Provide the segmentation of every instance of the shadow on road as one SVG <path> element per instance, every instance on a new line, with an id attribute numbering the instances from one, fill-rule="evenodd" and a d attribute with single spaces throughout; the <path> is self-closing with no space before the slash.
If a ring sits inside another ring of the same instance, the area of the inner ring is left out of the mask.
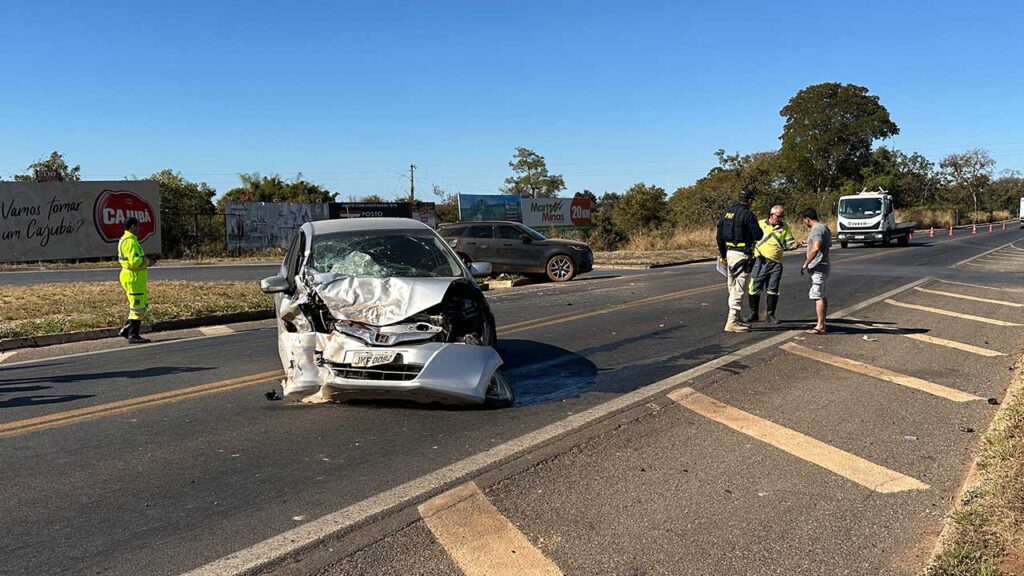
<path id="1" fill-rule="evenodd" d="M 88 374 L 74 374 L 68 373 L 50 376 L 16 378 L 0 380 L 0 387 L 17 384 L 51 383 L 55 384 L 64 383 L 73 383 L 100 380 L 149 378 L 199 372 L 213 370 L 213 367 L 168 367 L 164 366 L 133 370 L 100 372 Z"/>
<path id="2" fill-rule="evenodd" d="M 588 359 L 581 355 L 553 345 L 529 340 L 501 339 L 500 344 L 501 354 L 504 361 L 504 373 L 516 388 L 516 405 L 530 405 L 556 401 L 577 395 L 593 387 L 596 381 L 597 367 Z"/>
<path id="3" fill-rule="evenodd" d="M 93 397 L 90 395 L 76 395 L 35 395 L 21 396 L 5 400 L 0 400 L 0 409 L 62 403 Z"/>

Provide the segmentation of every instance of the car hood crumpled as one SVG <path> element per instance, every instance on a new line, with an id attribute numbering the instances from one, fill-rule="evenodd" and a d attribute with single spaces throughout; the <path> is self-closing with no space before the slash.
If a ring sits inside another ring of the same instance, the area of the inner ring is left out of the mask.
<path id="1" fill-rule="evenodd" d="M 449 287 L 458 278 L 361 278 L 329 273 L 317 273 L 312 276 L 312 286 L 335 319 L 379 326 L 394 324 L 442 302 Z"/>

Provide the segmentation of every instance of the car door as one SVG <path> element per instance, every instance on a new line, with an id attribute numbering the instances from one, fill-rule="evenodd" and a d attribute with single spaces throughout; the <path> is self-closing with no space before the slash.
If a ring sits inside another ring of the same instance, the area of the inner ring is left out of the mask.
<path id="1" fill-rule="evenodd" d="M 533 246 L 531 242 L 525 242 L 521 238 L 526 232 L 513 225 L 504 225 L 500 224 L 495 226 L 497 241 L 497 252 L 499 257 L 505 265 L 509 267 L 510 271 L 523 272 L 531 272 L 544 268 L 543 251 L 540 247 Z"/>
<path id="2" fill-rule="evenodd" d="M 490 224 L 475 224 L 470 226 L 460 240 L 460 244 L 472 261 L 479 262 L 488 262 L 492 264 L 496 271 L 502 263 L 499 259 L 499 255 L 496 252 L 496 244 L 493 229 L 494 227 Z"/>

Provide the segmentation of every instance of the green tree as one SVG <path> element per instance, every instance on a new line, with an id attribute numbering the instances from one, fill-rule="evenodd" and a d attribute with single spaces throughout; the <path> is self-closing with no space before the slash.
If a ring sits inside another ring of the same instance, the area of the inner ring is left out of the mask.
<path id="1" fill-rule="evenodd" d="M 880 102 L 878 96 L 869 95 L 867 88 L 851 84 L 825 83 L 810 86 L 799 91 L 779 113 L 786 118 L 781 140 L 780 158 L 784 172 L 794 187 L 817 194 L 837 191 L 845 180 L 858 180 L 861 172 L 869 163 L 872 145 L 875 140 L 888 138 L 899 133 L 899 128 L 890 118 L 888 111 Z"/>
<path id="2" fill-rule="evenodd" d="M 319 185 L 306 181 L 300 172 L 293 180 L 283 180 L 280 175 L 263 176 L 256 172 L 239 174 L 241 185 L 228 191 L 221 201 L 276 202 L 321 203 L 334 201 L 337 195 Z"/>
<path id="3" fill-rule="evenodd" d="M 369 195 L 365 195 L 360 198 L 358 202 L 367 203 L 382 203 L 386 200 L 378 194 L 371 194 Z"/>
<path id="4" fill-rule="evenodd" d="M 872 152 L 868 165 L 861 172 L 862 182 L 857 183 L 850 181 L 846 188 L 846 193 L 856 193 L 861 188 L 873 189 L 882 188 L 892 193 L 896 207 L 929 206 L 937 204 L 940 181 L 933 162 L 915 152 L 908 156 L 904 152 L 882 146 Z"/>
<path id="5" fill-rule="evenodd" d="M 200 252 L 218 253 L 223 251 L 224 235 L 224 221 L 216 215 L 216 208 L 212 200 L 216 193 L 215 189 L 204 182 L 192 182 L 184 178 L 180 173 L 166 168 L 146 178 L 158 183 L 161 196 L 160 208 L 162 245 L 162 253 L 166 256 L 179 256 L 190 253 L 195 254 Z"/>
<path id="6" fill-rule="evenodd" d="M 1024 198 L 1024 178 L 1020 172 L 1012 170 L 1004 170 L 999 177 L 992 181 L 985 191 L 986 205 L 993 210 L 1008 210 L 1013 215 L 1018 213 L 1020 198 Z"/>
<path id="7" fill-rule="evenodd" d="M 574 198 L 586 198 L 590 200 L 592 206 L 596 206 L 598 202 L 597 196 L 591 191 L 587 189 L 584 189 L 575 193 L 574 194 Z"/>
<path id="8" fill-rule="evenodd" d="M 627 235 L 632 235 L 647 231 L 648 232 L 655 230 L 666 220 L 667 206 L 665 189 L 640 182 L 628 189 L 616 203 L 612 211 L 612 222 L 617 229 Z"/>
<path id="9" fill-rule="evenodd" d="M 63 182 L 80 181 L 80 166 L 76 165 L 72 167 L 69 166 L 60 152 L 54 150 L 48 158 L 38 160 L 27 167 L 28 173 L 14 176 L 14 181 L 29 182 Z"/>
<path id="10" fill-rule="evenodd" d="M 522 147 L 517 147 L 515 155 L 509 163 L 514 175 L 505 179 L 505 184 L 500 191 L 505 194 L 533 197 L 556 197 L 566 187 L 562 175 L 549 174 L 545 158 L 532 150 Z"/>
<path id="11" fill-rule="evenodd" d="M 977 223 L 979 195 L 991 184 L 993 170 L 995 163 L 987 151 L 979 149 L 972 149 L 962 153 L 951 154 L 939 162 L 948 185 L 947 197 L 957 208 L 970 207 L 973 211 L 973 222 Z"/>
<path id="12" fill-rule="evenodd" d="M 787 192 L 780 172 L 777 152 L 760 152 L 744 155 L 730 154 L 719 148 L 715 153 L 720 165 L 711 169 L 708 174 L 692 185 L 678 188 L 669 199 L 669 207 L 675 224 L 688 228 L 714 226 L 728 207 L 735 203 L 739 192 L 745 187 L 755 193 L 755 213 L 765 213 L 773 204 L 786 204 L 793 200 Z"/>
<path id="13" fill-rule="evenodd" d="M 432 184 L 432 193 L 437 200 L 435 202 L 435 209 L 437 217 L 439 223 L 444 223 L 457 222 L 459 219 L 458 202 L 458 193 L 450 193 L 440 185 Z"/>
<path id="14" fill-rule="evenodd" d="M 588 241 L 594 250 L 615 250 L 629 238 L 617 228 L 613 220 L 613 216 L 616 207 L 622 199 L 621 194 L 606 191 L 594 204 L 594 210 L 592 216 L 592 225 L 591 234 Z"/>

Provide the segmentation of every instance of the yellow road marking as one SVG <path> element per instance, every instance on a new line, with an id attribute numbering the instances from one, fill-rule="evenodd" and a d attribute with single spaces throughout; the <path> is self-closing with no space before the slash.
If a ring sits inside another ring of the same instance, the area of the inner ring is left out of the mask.
<path id="1" fill-rule="evenodd" d="M 1011 242 L 984 252 L 972 257 L 965 259 L 950 266 L 950 268 L 955 268 L 965 264 L 971 263 L 973 261 L 983 257 L 997 251 L 1012 245 L 1012 242 Z"/>
<path id="2" fill-rule="evenodd" d="M 472 481 L 433 498 L 417 507 L 426 524 L 454 562 L 466 576 L 562 576 L 560 569 L 528 540 L 519 530 L 496 509 Z"/>
<path id="3" fill-rule="evenodd" d="M 912 490 L 927 490 L 929 486 L 918 480 L 886 468 L 795 431 L 719 402 L 690 388 L 685 388 L 668 394 L 671 399 L 698 414 L 784 451 L 792 455 L 821 467 L 876 492 L 889 493 Z"/>
<path id="4" fill-rule="evenodd" d="M 223 335 L 228 334 L 234 333 L 233 329 L 227 326 L 223 325 L 218 326 L 200 327 L 199 330 L 202 334 L 209 336 Z"/>
<path id="5" fill-rule="evenodd" d="M 282 376 L 282 371 L 272 371 L 253 375 L 174 390 L 108 403 L 60 412 L 37 417 L 13 421 L 0 424 L 0 439 L 58 427 L 106 416 L 114 415 L 164 404 L 227 391 L 268 381 Z"/>
<path id="6" fill-rule="evenodd" d="M 793 343 L 785 343 L 780 348 L 788 352 L 840 368 L 921 391 L 935 396 L 958 402 L 965 402 L 983 399 L 976 395 L 939 385 L 925 380 L 895 372 L 853 360 L 810 349 Z"/>
<path id="7" fill-rule="evenodd" d="M 1021 324 L 984 317 L 961 313 L 935 308 L 901 302 L 886 298 L 885 302 L 892 305 L 953 317 L 976 321 L 1001 326 L 1021 326 Z"/>
<path id="8" fill-rule="evenodd" d="M 596 316 L 655 303 L 661 302 L 710 291 L 723 289 L 724 285 L 714 284 L 670 293 L 625 303 L 620 305 L 606 307 L 588 312 L 568 314 L 551 318 L 544 318 L 520 322 L 498 328 L 498 333 L 502 335 L 525 330 L 538 328 Z"/>
<path id="9" fill-rule="evenodd" d="M 1001 305 L 1019 308 L 1024 308 L 1024 304 L 1001 300 L 991 299 L 967 295 L 943 291 L 923 288 L 918 286 L 913 288 L 915 290 L 931 294 L 932 294 L 957 298 L 981 302 Z"/>
<path id="10" fill-rule="evenodd" d="M 992 357 L 1005 356 L 1006 354 L 993 350 L 975 346 L 961 342 L 920 334 L 904 334 L 906 337 L 925 342 L 942 346 L 953 348 L 972 353 L 988 357 Z"/>

